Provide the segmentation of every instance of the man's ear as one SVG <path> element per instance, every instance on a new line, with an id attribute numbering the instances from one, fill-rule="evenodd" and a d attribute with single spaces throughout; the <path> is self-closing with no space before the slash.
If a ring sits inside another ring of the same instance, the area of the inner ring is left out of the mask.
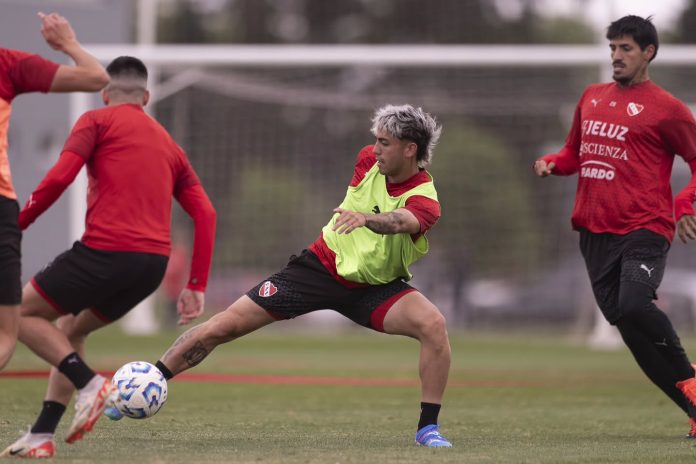
<path id="1" fill-rule="evenodd" d="M 649 44 L 643 51 L 645 58 L 649 61 L 655 56 L 656 50 L 654 44 Z"/>
<path id="2" fill-rule="evenodd" d="M 417 144 L 414 142 L 409 142 L 406 147 L 406 153 L 407 157 L 413 157 L 415 158 L 417 156 L 418 148 Z"/>

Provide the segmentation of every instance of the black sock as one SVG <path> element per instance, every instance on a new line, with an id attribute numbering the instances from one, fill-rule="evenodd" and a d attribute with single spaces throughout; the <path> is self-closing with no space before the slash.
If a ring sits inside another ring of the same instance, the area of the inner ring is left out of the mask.
<path id="1" fill-rule="evenodd" d="M 65 375 L 74 385 L 78 389 L 82 389 L 96 374 L 87 366 L 79 355 L 75 351 L 64 358 L 57 367 L 59 371 Z"/>
<path id="2" fill-rule="evenodd" d="M 170 380 L 174 375 L 162 362 L 158 360 L 155 365 L 161 372 L 162 373 L 166 380 Z"/>
<path id="3" fill-rule="evenodd" d="M 441 408 L 441 404 L 435 404 L 431 403 L 421 402 L 421 413 L 419 422 L 418 426 L 418 430 L 428 425 L 437 424 L 438 415 Z"/>
<path id="4" fill-rule="evenodd" d="M 44 401 L 41 412 L 31 429 L 31 433 L 54 433 L 66 409 L 66 406 L 60 403 L 53 401 Z"/>

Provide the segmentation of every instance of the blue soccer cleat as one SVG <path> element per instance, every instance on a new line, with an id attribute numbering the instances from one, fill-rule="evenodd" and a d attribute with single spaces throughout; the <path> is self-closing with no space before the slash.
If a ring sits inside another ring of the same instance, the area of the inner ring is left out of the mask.
<path id="1" fill-rule="evenodd" d="M 105 416 L 109 418 L 110 420 L 117 421 L 123 418 L 125 416 L 114 406 L 110 406 L 105 408 L 103 412 Z"/>
<path id="2" fill-rule="evenodd" d="M 415 439 L 417 445 L 434 448 L 449 448 L 453 446 L 447 439 L 440 434 L 439 429 L 439 425 L 435 424 L 431 424 L 424 427 L 417 431 Z"/>

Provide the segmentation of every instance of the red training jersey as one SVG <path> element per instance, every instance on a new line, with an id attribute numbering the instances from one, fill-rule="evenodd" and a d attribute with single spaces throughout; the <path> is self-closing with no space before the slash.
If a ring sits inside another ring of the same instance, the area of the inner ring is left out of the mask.
<path id="1" fill-rule="evenodd" d="M 8 135 L 12 100 L 19 94 L 31 92 L 48 92 L 50 88 L 59 65 L 34 54 L 13 50 L 0 48 L 0 195 L 13 199 L 17 198 L 12 182 L 8 151 Z"/>
<path id="2" fill-rule="evenodd" d="M 195 224 L 194 245 L 188 289 L 205 291 L 211 262 L 215 231 L 215 211 L 182 149 L 173 140 L 162 126 L 144 112 L 141 106 L 136 104 L 121 104 L 85 113 L 75 124 L 58 161 L 33 193 L 19 215 L 19 225 L 23 230 L 54 202 L 73 180 L 83 165 L 87 164 L 88 183 L 86 227 L 82 242 L 95 249 L 159 254 L 170 255 L 170 230 L 172 197 L 176 198 Z"/>
<path id="3" fill-rule="evenodd" d="M 674 158 L 677 153 L 688 162 L 696 159 L 696 121 L 686 105 L 650 80 L 627 87 L 612 83 L 591 85 L 586 89 L 577 106 L 572 126 L 564 147 L 559 153 L 542 157 L 545 161 L 555 163 L 554 174 L 563 175 L 579 173 L 575 205 L 572 216 L 573 228 L 584 228 L 595 233 L 611 233 L 623 235 L 642 228 L 650 230 L 672 240 L 675 228 L 672 194 L 670 180 Z"/>
<path id="4" fill-rule="evenodd" d="M 420 224 L 420 233 L 411 235 L 414 241 L 432 227 L 440 217 L 441 213 L 439 202 L 423 196 L 415 195 L 407 199 L 405 208 L 415 215 Z M 332 275 L 345 286 L 352 288 L 365 286 L 365 284 L 351 282 L 338 275 L 335 262 L 336 255 L 326 244 L 321 235 L 309 246 L 309 250 L 313 252 Z M 366 174 L 377 161 L 373 151 L 374 146 L 370 145 L 363 148 L 357 156 L 354 172 L 350 186 L 357 186 L 364 178 Z M 392 196 L 399 196 L 419 185 L 430 181 L 430 175 L 422 168 L 418 173 L 402 183 L 387 183 L 387 191 Z"/>
<path id="5" fill-rule="evenodd" d="M 122 104 L 87 112 L 78 120 L 64 146 L 63 151 L 77 154 L 86 159 L 88 179 L 87 211 L 82 242 L 92 248 L 104 250 L 142 252 L 168 255 L 170 251 L 170 231 L 172 195 L 185 188 L 200 183 L 185 154 L 161 125 L 143 111 L 141 106 L 134 104 Z"/>

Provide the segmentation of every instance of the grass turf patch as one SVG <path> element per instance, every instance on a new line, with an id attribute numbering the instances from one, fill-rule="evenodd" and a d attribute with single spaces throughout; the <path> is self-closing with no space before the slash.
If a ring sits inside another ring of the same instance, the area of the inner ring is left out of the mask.
<path id="1" fill-rule="evenodd" d="M 350 463 L 678 463 L 696 460 L 696 442 L 682 438 L 687 430 L 686 417 L 642 375 L 627 350 L 597 352 L 563 338 L 540 335 L 475 335 L 458 332 L 452 334 L 453 361 L 450 382 L 440 419 L 443 433 L 455 444 L 452 450 L 433 450 L 414 447 L 413 440 L 419 409 L 419 389 L 415 386 L 275 385 L 171 381 L 168 402 L 156 416 L 148 420 L 99 421 L 93 433 L 74 446 L 58 442 L 56 462 L 134 461 L 149 462 Z M 258 375 L 417 380 L 418 344 L 412 340 L 357 331 L 317 337 L 277 330 L 265 330 L 218 348 L 204 363 L 189 372 Z M 98 370 L 114 370 L 129 360 L 155 361 L 177 337 L 173 332 L 151 337 L 125 337 L 115 328 L 94 335 L 88 343 L 88 362 Z M 14 440 L 19 429 L 34 421 L 47 380 L 0 378 L 0 433 L 5 447 Z M 21 346 L 7 370 L 40 369 L 44 365 Z M 57 433 L 61 439 L 72 416 L 71 407 Z"/>

